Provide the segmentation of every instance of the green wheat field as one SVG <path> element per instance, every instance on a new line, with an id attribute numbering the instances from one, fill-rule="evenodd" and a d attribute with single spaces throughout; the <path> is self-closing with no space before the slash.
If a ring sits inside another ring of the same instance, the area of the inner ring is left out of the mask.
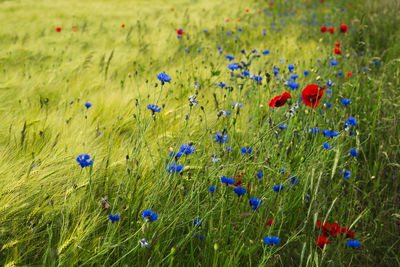
<path id="1" fill-rule="evenodd" d="M 0 265 L 15 266 L 400 266 L 400 21 L 398 0 L 281 0 L 214 0 L 131 0 L 109 1 L 0 0 Z"/>

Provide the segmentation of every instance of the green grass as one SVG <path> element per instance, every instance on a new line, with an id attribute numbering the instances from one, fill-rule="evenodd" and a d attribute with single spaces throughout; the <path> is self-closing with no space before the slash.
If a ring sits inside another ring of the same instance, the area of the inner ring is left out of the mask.
<path id="1" fill-rule="evenodd" d="M 399 2 L 393 1 L 354 1 L 349 9 L 347 1 L 288 1 L 287 7 L 279 0 L 272 8 L 264 1 L 101 1 L 0 1 L 0 115 L 0 265 L 85 266 L 89 265 L 158 266 L 325 266 L 400 265 L 400 238 L 399 177 L 400 55 Z M 312 110 L 303 104 L 292 119 L 284 114 L 297 102 L 303 88 L 309 84 L 334 80 L 331 99 L 325 93 L 318 108 Z M 315 221 L 328 221 L 352 228 L 361 246 L 354 249 L 347 247 L 344 237 L 329 237 L 330 244 L 321 249 L 314 246 L 316 237 L 321 235 Z M 252 60 L 250 73 L 263 76 L 262 85 L 250 79 L 231 79 L 226 55 L 236 56 L 235 62 L 250 59 L 240 53 L 243 48 L 248 56 L 253 49 L 269 49 L 271 53 Z M 164 165 L 171 162 L 170 153 L 191 141 L 197 151 L 178 160 L 186 166 L 181 174 L 168 174 Z M 241 199 L 219 181 L 222 176 L 234 177 L 243 172 L 243 183 L 252 185 Z M 280 76 L 288 78 L 287 64 L 294 64 L 300 87 L 294 92 L 275 79 L 272 70 L 275 65 L 280 67 Z M 272 112 L 267 101 L 286 90 L 293 96 L 289 103 Z M 293 189 L 275 193 L 271 187 L 285 182 L 290 175 L 296 175 L 300 181 Z M 340 131 L 340 135 L 333 139 L 308 133 L 306 127 Z M 355 135 L 351 136 L 341 128 L 349 115 L 358 119 Z M 94 158 L 93 166 L 82 169 L 74 159 L 85 152 Z M 338 67 L 329 66 L 335 42 L 342 42 L 342 56 L 337 56 Z M 160 216 L 156 222 L 148 223 L 141 217 L 143 209 L 152 209 Z M 229 131 L 228 143 L 219 146 L 212 137 L 225 128 Z M 335 34 L 321 34 L 318 28 L 330 20 L 336 29 Z M 257 211 L 252 211 L 248 203 L 250 197 L 260 197 L 263 202 Z M 172 81 L 161 86 L 156 77 L 161 71 L 170 74 Z M 264 236 L 280 236 L 279 246 L 264 245 Z M 153 117 L 146 106 L 157 103 L 163 109 Z M 108 197 L 111 208 L 103 212 L 99 201 L 104 196 Z M 188 97 L 197 93 L 198 107 L 189 107 Z M 108 217 L 110 212 L 121 215 L 119 223 L 111 223 Z M 345 35 L 337 32 L 343 22 L 351 28 Z M 343 168 L 351 170 L 352 176 L 347 180 L 339 173 Z M 220 110 L 230 110 L 233 114 L 225 118 L 217 116 Z M 141 248 L 138 241 L 143 238 L 149 239 L 149 248 Z M 252 155 L 241 155 L 241 147 L 252 147 Z M 193 227 L 194 219 L 204 219 L 200 230 Z M 181 39 L 176 38 L 176 28 L 183 28 L 185 33 Z M 335 71 L 352 72 L 352 77 L 337 76 Z M 278 17 L 290 7 L 295 15 Z M 277 22 L 282 31 L 272 31 L 271 22 Z M 216 86 L 220 81 L 232 86 L 232 90 Z M 351 147 L 359 152 L 357 159 L 349 156 Z M 314 25 L 302 23 L 302 18 L 319 21 Z M 345 97 L 352 103 L 345 108 L 339 103 Z M 327 141 L 335 148 L 327 151 L 321 145 Z M 243 108 L 232 108 L 232 102 L 243 102 Z M 209 186 L 219 187 L 213 196 L 209 192 Z M 212 154 L 217 155 L 221 162 L 212 163 Z M 259 181 L 255 176 L 260 170 L 265 175 Z M 265 226 L 265 219 L 276 221 L 270 226 Z M 323 106 L 325 102 L 333 103 L 331 110 Z M 194 236 L 199 233 L 206 237 L 201 241 Z M 288 129 L 280 130 L 277 126 L 285 123 Z M 228 154 L 225 149 L 226 144 L 234 149 Z M 94 105 L 89 109 L 84 108 L 86 101 Z M 303 70 L 310 70 L 310 75 L 304 77 Z M 224 51 L 221 55 L 217 49 L 219 45 Z"/>

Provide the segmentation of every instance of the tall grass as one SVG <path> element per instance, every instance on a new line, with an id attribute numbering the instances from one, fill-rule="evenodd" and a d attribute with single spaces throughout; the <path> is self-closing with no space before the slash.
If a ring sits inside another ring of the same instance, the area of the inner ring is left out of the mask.
<path id="1" fill-rule="evenodd" d="M 400 262 L 399 213 L 399 89 L 399 20 L 396 13 L 397 2 L 356 1 L 350 9 L 346 1 L 275 2 L 273 8 L 263 1 L 145 1 L 5 1 L 0 3 L 2 27 L 0 31 L 0 89 L 2 121 L 0 131 L 0 264 L 17 265 L 98 265 L 241 266 L 246 265 L 323 266 L 377 264 L 382 266 Z M 316 226 L 317 221 L 337 222 L 354 230 L 361 245 L 358 249 L 347 248 L 344 237 L 335 238 L 323 249 L 314 246 L 316 237 L 322 234 Z M 319 107 L 313 110 L 303 104 L 289 117 L 284 114 L 298 102 L 302 90 L 307 84 L 334 80 L 331 98 L 326 91 Z M 231 78 L 226 54 L 248 62 L 254 49 L 268 50 L 272 53 L 251 60 L 250 73 L 264 77 L 261 85 L 248 78 Z M 169 174 L 164 166 L 174 160 L 168 155 L 190 141 L 197 151 L 178 160 L 185 166 L 182 173 Z M 240 198 L 219 181 L 222 176 L 235 177 L 242 173 L 244 185 L 251 184 L 246 194 Z M 280 77 L 289 78 L 287 64 L 294 64 L 300 87 L 295 92 L 274 78 L 273 67 L 280 66 Z M 351 28 L 347 34 L 322 35 L 318 28 L 329 21 L 336 27 L 344 22 Z M 289 90 L 293 97 L 287 105 L 272 111 L 267 104 L 270 98 Z M 290 175 L 296 175 L 300 183 L 277 194 L 271 189 L 274 185 L 286 183 Z M 81 168 L 75 160 L 77 155 L 89 153 L 95 161 L 92 167 Z M 333 139 L 307 131 L 315 127 L 340 131 L 340 135 Z M 343 56 L 337 56 L 338 66 L 330 66 L 334 42 L 342 41 Z M 341 127 L 349 115 L 358 119 L 353 137 Z M 148 224 L 140 216 L 145 208 L 158 212 L 159 220 Z M 228 144 L 218 145 L 212 136 L 227 128 Z M 278 246 L 268 246 L 262 241 L 264 236 L 279 236 L 281 241 Z M 161 71 L 171 75 L 172 82 L 161 85 L 156 77 Z M 262 205 L 254 212 L 249 206 L 250 197 L 262 198 Z M 146 107 L 149 103 L 162 106 L 162 111 L 153 115 Z M 111 208 L 103 211 L 99 200 L 107 195 Z M 198 106 L 190 106 L 187 98 L 197 93 Z M 341 174 L 340 169 L 350 169 L 353 175 L 347 181 Z M 120 214 L 120 222 L 111 223 L 108 214 Z M 351 148 L 356 148 L 360 154 L 356 159 L 348 155 Z M 352 72 L 353 77 L 336 76 L 337 71 Z M 178 28 L 184 28 L 184 35 L 179 40 L 174 32 Z M 233 111 L 229 117 L 217 116 L 220 110 Z M 253 148 L 253 153 L 241 155 L 241 147 Z M 202 228 L 192 226 L 195 219 L 203 219 Z M 138 243 L 144 237 L 150 242 L 144 249 Z M 345 108 L 339 103 L 345 97 L 352 103 Z M 322 146 L 326 141 L 333 145 L 334 150 L 325 150 Z M 226 83 L 232 89 L 217 87 L 220 82 Z M 209 191 L 210 185 L 218 188 L 213 195 Z M 242 107 L 231 107 L 234 102 L 244 103 Z M 332 108 L 323 107 L 324 102 L 332 102 Z M 287 124 L 287 130 L 278 129 L 279 124 Z M 212 154 L 221 160 L 213 164 Z M 88 109 L 84 105 L 87 101 L 94 105 Z M 270 227 L 265 224 L 270 219 L 275 221 Z M 234 149 L 228 154 L 225 145 Z M 261 180 L 255 175 L 259 172 L 263 173 Z M 62 26 L 61 33 L 53 29 Z M 311 75 L 303 76 L 306 69 Z M 218 46 L 225 51 L 221 55 Z"/>

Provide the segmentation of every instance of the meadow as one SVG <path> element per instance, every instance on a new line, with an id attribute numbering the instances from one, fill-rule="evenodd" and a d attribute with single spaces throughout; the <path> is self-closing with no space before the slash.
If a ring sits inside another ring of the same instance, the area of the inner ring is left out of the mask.
<path id="1" fill-rule="evenodd" d="M 360 266 L 365 265 L 400 266 L 400 126 L 400 30 L 400 1 L 346 0 L 249 1 L 205 0 L 94 1 L 0 0 L 0 115 L 0 265 L 11 266 Z"/>

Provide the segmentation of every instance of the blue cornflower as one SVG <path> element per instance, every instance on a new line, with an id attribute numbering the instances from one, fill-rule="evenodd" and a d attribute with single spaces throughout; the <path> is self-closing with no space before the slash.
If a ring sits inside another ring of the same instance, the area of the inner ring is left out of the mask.
<path id="1" fill-rule="evenodd" d="M 347 120 L 346 124 L 350 125 L 351 126 L 356 126 L 357 124 L 357 120 L 353 117 L 349 117 Z"/>
<path id="2" fill-rule="evenodd" d="M 142 217 L 147 219 L 148 222 L 152 222 L 157 220 L 158 218 L 158 217 L 157 213 L 152 212 L 154 211 L 148 210 L 144 210 L 142 214 Z"/>
<path id="3" fill-rule="evenodd" d="M 334 148 L 333 145 L 332 145 L 328 143 L 324 143 L 323 146 L 325 149 L 330 150 Z"/>
<path id="4" fill-rule="evenodd" d="M 353 148 L 354 149 L 351 149 L 349 153 L 350 153 L 351 156 L 356 157 L 358 156 L 358 154 L 357 150 Z"/>
<path id="5" fill-rule="evenodd" d="M 270 51 L 269 50 L 265 50 L 261 53 L 265 55 L 270 54 Z"/>
<path id="6" fill-rule="evenodd" d="M 207 29 L 203 29 L 203 32 L 206 33 L 209 31 Z"/>
<path id="7" fill-rule="evenodd" d="M 343 72 L 338 72 L 337 75 L 339 76 L 343 76 Z"/>
<path id="8" fill-rule="evenodd" d="M 332 87 L 334 83 L 332 82 L 334 81 L 328 80 L 326 83 L 326 84 L 328 87 Z"/>
<path id="9" fill-rule="evenodd" d="M 299 180 L 297 176 L 293 175 L 289 176 L 288 180 L 287 180 L 289 184 L 293 186 L 299 183 Z"/>
<path id="10" fill-rule="evenodd" d="M 274 191 L 277 192 L 278 192 L 284 189 L 284 186 L 282 185 L 275 185 L 273 188 Z"/>
<path id="11" fill-rule="evenodd" d="M 354 131 L 350 131 L 349 135 L 351 136 L 354 135 Z"/>
<path id="12" fill-rule="evenodd" d="M 170 173 L 176 173 L 174 172 L 178 173 L 182 171 L 184 167 L 184 165 L 179 165 L 174 162 L 172 162 L 169 167 L 169 164 L 166 164 L 165 169 L 167 169 L 167 172 Z"/>
<path id="13" fill-rule="evenodd" d="M 231 147 L 227 146 L 226 147 L 226 151 L 229 152 L 233 150 Z"/>
<path id="14" fill-rule="evenodd" d="M 194 226 L 196 226 L 201 227 L 202 225 L 202 220 L 201 219 L 198 219 L 194 220 Z"/>
<path id="15" fill-rule="evenodd" d="M 246 76 L 250 76 L 250 74 L 248 70 L 244 70 L 246 71 L 242 72 L 242 76 L 243 74 L 246 78 Z"/>
<path id="16" fill-rule="evenodd" d="M 295 90 L 299 88 L 299 84 L 295 82 L 291 82 L 287 85 L 293 90 Z"/>
<path id="17" fill-rule="evenodd" d="M 283 130 L 287 128 L 287 124 L 282 124 L 284 125 L 279 124 L 281 125 L 278 125 L 278 128 L 282 130 Z"/>
<path id="18" fill-rule="evenodd" d="M 289 66 L 288 64 L 288 68 L 290 72 L 292 72 L 294 68 L 294 66 L 290 64 Z"/>
<path id="19" fill-rule="evenodd" d="M 333 138 L 334 137 L 338 136 L 339 134 L 339 132 L 336 132 L 332 130 L 333 131 L 327 130 L 323 130 L 322 133 L 324 136 Z"/>
<path id="20" fill-rule="evenodd" d="M 195 235 L 194 236 L 199 239 L 202 240 L 206 237 L 205 236 L 200 234 L 195 233 Z"/>
<path id="21" fill-rule="evenodd" d="M 195 152 L 195 147 L 193 146 L 189 146 L 189 144 L 183 144 L 182 146 L 181 144 L 180 151 L 181 152 L 185 154 L 188 155 Z"/>
<path id="22" fill-rule="evenodd" d="M 352 102 L 348 99 L 342 99 L 341 104 L 346 105 L 348 105 Z"/>
<path id="23" fill-rule="evenodd" d="M 212 162 L 215 163 L 216 163 L 220 161 L 220 160 L 217 155 L 213 154 L 212 156 L 211 154 Z"/>
<path id="24" fill-rule="evenodd" d="M 239 102 L 235 102 L 231 105 L 234 107 L 236 107 L 238 105 L 240 107 L 244 106 L 243 105 L 243 104 Z"/>
<path id="25" fill-rule="evenodd" d="M 235 57 L 228 55 L 224 56 L 229 60 L 231 61 L 235 59 Z"/>
<path id="26" fill-rule="evenodd" d="M 286 169 L 287 168 L 282 168 L 281 170 L 281 174 L 284 174 Z"/>
<path id="27" fill-rule="evenodd" d="M 85 102 L 85 107 L 88 109 L 93 106 L 92 105 L 92 104 L 88 102 L 86 104 Z"/>
<path id="28" fill-rule="evenodd" d="M 165 73 L 161 73 L 157 75 L 157 78 L 160 80 L 162 85 L 166 82 L 170 83 L 169 82 L 171 81 L 171 77 Z"/>
<path id="29" fill-rule="evenodd" d="M 257 83 L 261 83 L 262 79 L 262 77 L 260 76 L 254 76 L 253 78 Z"/>
<path id="30" fill-rule="evenodd" d="M 262 201 L 258 198 L 253 197 L 253 198 L 250 199 L 249 203 L 253 210 L 255 210 L 261 205 Z"/>
<path id="31" fill-rule="evenodd" d="M 112 222 L 119 221 L 120 217 L 118 214 L 113 215 L 112 212 L 109 216 L 109 218 L 111 221 Z"/>
<path id="32" fill-rule="evenodd" d="M 245 148 L 245 147 L 241 149 L 241 153 L 244 154 L 249 153 L 247 154 L 251 154 L 252 150 L 251 148 Z"/>
<path id="33" fill-rule="evenodd" d="M 210 186 L 209 189 L 209 190 L 211 193 L 212 195 L 215 191 L 215 187 L 214 186 Z"/>
<path id="34" fill-rule="evenodd" d="M 158 107 L 158 105 L 150 105 L 150 103 L 147 107 L 147 109 L 151 110 L 153 113 L 158 112 L 162 111 L 161 110 L 161 107 Z"/>
<path id="35" fill-rule="evenodd" d="M 180 158 L 183 154 L 182 152 L 174 153 L 176 152 L 171 152 L 169 156 L 172 157 L 176 158 L 176 159 Z"/>
<path id="36" fill-rule="evenodd" d="M 236 188 L 235 187 L 234 191 L 239 197 L 245 194 L 246 192 L 245 188 L 244 188 L 240 186 Z"/>
<path id="37" fill-rule="evenodd" d="M 329 63 L 333 66 L 336 66 L 338 63 L 335 61 L 333 60 Z"/>
<path id="38" fill-rule="evenodd" d="M 227 85 L 226 84 L 221 82 L 221 83 L 218 84 L 219 87 L 223 88 Z"/>
<path id="39" fill-rule="evenodd" d="M 240 32 L 244 30 L 242 28 L 238 28 L 239 33 Z"/>
<path id="40" fill-rule="evenodd" d="M 215 139 L 217 143 L 221 144 L 229 142 L 228 141 L 228 134 L 224 135 L 225 131 L 225 128 L 222 134 L 221 134 L 220 130 L 219 132 L 215 134 L 213 138 Z"/>
<path id="41" fill-rule="evenodd" d="M 280 241 L 279 237 L 274 237 L 270 236 L 272 237 L 264 237 L 264 242 L 268 245 L 275 245 L 279 243 Z"/>
<path id="42" fill-rule="evenodd" d="M 320 132 L 320 129 L 316 127 L 317 128 L 311 128 L 309 131 L 309 132 L 314 133 L 315 133 L 315 134 Z"/>
<path id="43" fill-rule="evenodd" d="M 347 179 L 351 177 L 351 171 L 350 170 L 342 169 L 341 172 L 342 176 L 343 175 L 345 179 Z"/>
<path id="44" fill-rule="evenodd" d="M 235 70 L 237 70 L 239 67 L 239 65 L 235 63 L 232 63 L 228 65 L 228 69 L 232 71 Z"/>
<path id="45" fill-rule="evenodd" d="M 258 172 L 257 174 L 257 178 L 260 179 L 263 177 L 263 173 L 262 172 Z"/>
<path id="46" fill-rule="evenodd" d="M 240 52 L 243 54 L 245 54 L 245 49 L 242 49 Z"/>
<path id="47" fill-rule="evenodd" d="M 290 78 L 293 80 L 297 80 L 295 79 L 299 78 L 299 75 L 295 74 L 290 76 L 292 77 Z"/>
<path id="48" fill-rule="evenodd" d="M 351 240 L 347 241 L 347 246 L 350 247 L 358 247 L 360 246 L 360 242 L 356 240 Z"/>
<path id="49" fill-rule="evenodd" d="M 376 61 L 374 63 L 375 66 L 379 65 L 379 63 L 380 62 Z"/>
<path id="50" fill-rule="evenodd" d="M 303 75 L 304 73 L 304 77 L 305 76 L 309 75 L 309 71 L 304 71 Z"/>
<path id="51" fill-rule="evenodd" d="M 225 185 L 232 184 L 234 183 L 234 179 L 232 178 L 228 178 L 224 176 L 221 178 L 221 182 L 227 184 Z"/>
<path id="52" fill-rule="evenodd" d="M 326 101 L 325 105 L 328 109 L 329 108 L 331 107 L 331 103 L 327 102 Z"/>
<path id="53" fill-rule="evenodd" d="M 79 155 L 76 159 L 76 160 L 80 165 L 83 168 L 89 166 L 91 166 L 92 165 L 94 161 L 92 160 L 90 160 L 90 156 L 87 154 L 83 154 Z"/>
<path id="54" fill-rule="evenodd" d="M 332 91 L 333 90 L 329 89 L 324 90 L 328 93 L 328 97 L 331 97 L 332 95 Z"/>

